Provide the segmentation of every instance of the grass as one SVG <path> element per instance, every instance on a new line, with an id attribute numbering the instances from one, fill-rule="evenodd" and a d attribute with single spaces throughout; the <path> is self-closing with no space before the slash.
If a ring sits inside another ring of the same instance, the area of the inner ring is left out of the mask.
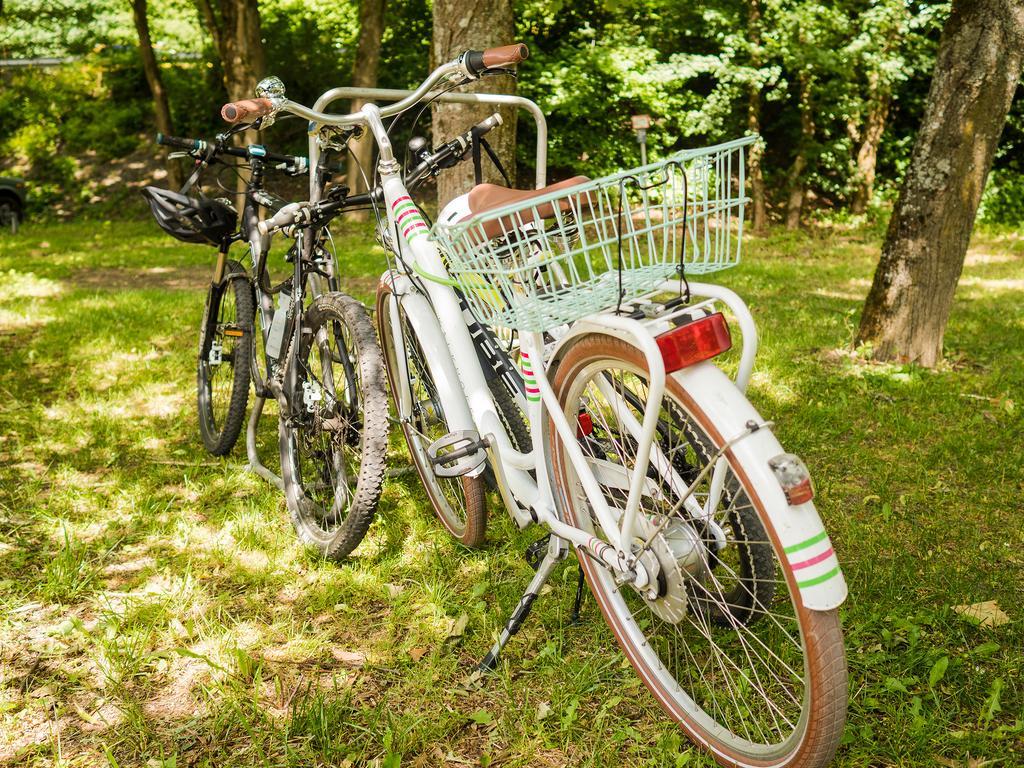
<path id="1" fill-rule="evenodd" d="M 709 765 L 664 717 L 630 669 L 589 601 L 581 627 L 568 626 L 576 566 L 563 566 L 495 676 L 475 681 L 468 674 L 515 603 L 531 573 L 521 554 L 537 532 L 519 533 L 496 511 L 485 549 L 466 552 L 444 537 L 412 475 L 389 481 L 371 533 L 348 564 L 323 563 L 296 546 L 279 493 L 246 471 L 240 449 L 224 461 L 206 456 L 197 435 L 192 349 L 212 252 L 164 238 L 149 222 L 30 226 L 0 243 L 0 764 L 26 766 L 498 766 Z M 1012 233 L 978 235 L 971 247 L 946 340 L 947 363 L 938 370 L 866 363 L 849 347 L 878 251 L 878 235 L 857 229 L 825 229 L 751 241 L 744 264 L 721 278 L 749 300 L 763 337 L 751 399 L 777 426 L 783 445 L 804 457 L 817 481 L 819 506 L 843 562 L 851 593 L 843 611 L 851 678 L 851 709 L 838 766 L 1024 765 L 1022 675 L 1024 566 L 1022 412 L 1024 405 L 1024 239 Z M 343 232 L 338 247 L 353 291 L 366 300 L 384 256 L 357 228 Z M 995 599 L 1011 622 L 991 629 L 966 621 L 952 607 Z M 275 448 L 273 413 L 260 437 L 268 462 Z"/>

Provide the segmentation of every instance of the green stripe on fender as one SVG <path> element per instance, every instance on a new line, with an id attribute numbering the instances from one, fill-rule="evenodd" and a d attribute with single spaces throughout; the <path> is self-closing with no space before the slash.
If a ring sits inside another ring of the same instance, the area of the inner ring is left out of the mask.
<path id="1" fill-rule="evenodd" d="M 802 550 L 812 546 L 827 538 L 827 532 L 823 530 L 815 536 L 802 542 L 786 547 L 784 550 L 786 554 L 791 554 Z"/>
<path id="2" fill-rule="evenodd" d="M 818 585 L 840 574 L 840 569 L 838 566 L 830 571 L 817 577 L 803 581 L 797 582 L 797 587 L 801 589 Z"/>

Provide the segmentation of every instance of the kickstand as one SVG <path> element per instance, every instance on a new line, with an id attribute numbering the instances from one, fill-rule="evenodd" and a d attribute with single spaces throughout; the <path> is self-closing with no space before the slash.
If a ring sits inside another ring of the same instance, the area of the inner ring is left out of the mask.
<path id="1" fill-rule="evenodd" d="M 496 667 L 499 654 L 511 638 L 518 632 L 528 616 L 536 599 L 555 567 L 565 556 L 568 550 L 565 541 L 552 535 L 545 543 L 547 548 L 546 554 L 536 568 L 536 573 L 506 624 L 501 631 L 495 644 L 480 663 L 477 668 L 484 672 L 491 671 Z"/>
<path id="2" fill-rule="evenodd" d="M 585 580 L 581 564 L 578 568 L 578 576 L 577 587 L 572 611 L 569 622 L 571 626 L 578 626 L 581 622 L 581 610 L 582 604 L 585 594 Z"/>

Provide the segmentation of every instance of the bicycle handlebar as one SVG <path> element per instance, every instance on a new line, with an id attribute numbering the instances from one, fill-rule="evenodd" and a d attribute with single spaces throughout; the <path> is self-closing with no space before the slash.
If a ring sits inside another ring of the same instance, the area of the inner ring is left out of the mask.
<path id="1" fill-rule="evenodd" d="M 435 175 L 442 169 L 451 167 L 461 161 L 467 149 L 472 145 L 474 132 L 477 136 L 482 136 L 503 123 L 500 113 L 496 112 L 469 130 L 446 143 L 426 157 L 421 157 L 421 162 L 406 175 L 406 186 L 411 189 L 427 174 Z"/>
<path id="2" fill-rule="evenodd" d="M 529 50 L 525 44 L 517 43 L 509 45 L 492 48 L 482 51 L 468 50 L 463 56 L 466 66 L 474 75 L 478 75 L 488 69 L 500 69 L 515 65 L 528 58 Z"/>
<path id="3" fill-rule="evenodd" d="M 233 124 L 249 118 L 258 118 L 272 113 L 275 109 L 275 103 L 270 99 L 264 97 L 233 102 L 224 105 L 221 110 L 221 115 L 224 120 Z"/>
<path id="4" fill-rule="evenodd" d="M 317 203 L 303 202 L 292 203 L 283 207 L 272 216 L 257 223 L 257 229 L 261 235 L 268 235 L 291 226 L 310 224 L 354 205 L 368 203 L 382 195 L 382 188 L 378 185 L 375 189 L 363 194 L 347 197 L 340 200 L 328 200 Z M 413 189 L 429 175 L 436 175 L 441 169 L 453 167 L 462 159 L 472 143 L 474 134 L 481 136 L 503 123 L 500 113 L 494 113 L 469 130 L 444 144 L 425 158 L 407 175 L 406 182 L 408 189 Z"/>
<path id="5" fill-rule="evenodd" d="M 188 139 L 171 136 L 166 135 L 162 133 L 157 133 L 156 138 L 157 143 L 161 145 L 175 147 L 191 151 L 201 151 L 206 149 L 207 142 L 197 139 Z"/>
<path id="6" fill-rule="evenodd" d="M 499 69 L 514 65 L 526 59 L 529 54 L 528 47 L 522 43 L 479 51 L 466 51 L 455 59 L 437 67 L 412 94 L 401 100 L 380 108 L 380 117 L 385 118 L 399 114 L 423 99 L 439 81 L 462 75 L 462 82 L 473 81 L 490 69 Z M 322 113 L 287 99 L 254 99 L 226 104 L 221 111 L 222 118 L 231 123 L 236 123 L 248 117 L 259 117 L 281 111 L 286 111 L 317 124 L 334 126 L 361 125 L 367 121 L 361 112 L 341 115 Z"/>
<path id="7" fill-rule="evenodd" d="M 212 159 L 217 155 L 221 154 L 250 160 L 256 158 L 262 160 L 289 166 L 286 170 L 290 173 L 301 173 L 306 171 L 308 167 L 308 161 L 305 157 L 269 152 L 259 145 L 250 145 L 244 148 L 234 147 L 198 139 L 181 138 L 158 133 L 156 137 L 157 144 L 183 149 L 199 159 L 204 159 L 196 153 L 206 154 L 212 148 L 208 161 Z"/>

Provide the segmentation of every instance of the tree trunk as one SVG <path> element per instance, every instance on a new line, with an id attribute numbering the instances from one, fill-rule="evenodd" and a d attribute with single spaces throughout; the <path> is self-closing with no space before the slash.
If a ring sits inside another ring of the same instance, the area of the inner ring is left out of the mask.
<path id="1" fill-rule="evenodd" d="M 752 226 L 755 233 L 763 234 L 767 227 L 767 217 L 762 164 L 764 149 L 763 144 L 759 141 L 750 148 L 748 171 L 751 184 L 751 193 L 753 212 Z M 752 66 L 758 69 L 761 65 L 760 49 L 761 43 L 761 13 L 760 0 L 748 0 L 748 41 L 753 52 L 751 59 Z M 760 84 L 755 82 L 750 85 L 748 97 L 748 132 L 760 134 L 761 102 Z"/>
<path id="2" fill-rule="evenodd" d="M 748 167 L 748 173 L 751 184 L 751 195 L 753 211 L 752 227 L 755 234 L 763 234 L 767 228 L 767 215 L 762 163 L 764 151 L 762 140 L 758 140 L 750 148 Z M 748 113 L 748 130 L 753 133 L 760 133 L 760 111 L 761 107 L 760 92 L 756 86 L 752 86 L 749 96 Z"/>
<path id="3" fill-rule="evenodd" d="M 166 135 L 173 135 L 171 114 L 167 95 L 152 45 L 148 23 L 147 0 L 132 0 L 133 17 L 139 40 L 140 54 L 146 79 L 153 98 L 156 126 L 158 131 Z M 181 187 L 183 182 L 180 166 L 175 160 L 167 160 L 168 185 L 175 190 Z"/>
<path id="4" fill-rule="evenodd" d="M 914 362 L 931 367 L 941 360 L 943 337 L 977 210 L 997 144 L 1024 67 L 1024 6 L 1017 0 L 955 1 L 943 32 L 924 115 L 905 180 L 890 223 L 860 324 L 858 342 L 872 344 L 874 358 Z"/>
<path id="5" fill-rule="evenodd" d="M 265 72 L 265 56 L 262 42 L 258 0 L 196 0 L 207 27 L 213 37 L 222 67 L 225 88 L 230 101 L 252 98 L 255 85 Z"/>
<path id="6" fill-rule="evenodd" d="M 863 214 L 872 197 L 878 150 L 885 127 L 891 100 L 890 88 L 881 85 L 879 74 L 873 73 L 869 80 L 870 96 L 868 109 L 864 124 L 859 133 L 861 139 L 856 162 L 856 186 L 851 204 L 851 212 L 855 214 Z"/>
<path id="7" fill-rule="evenodd" d="M 256 84 L 265 75 L 265 56 L 261 34 L 258 0 L 196 0 L 206 25 L 212 36 L 222 65 L 224 85 L 230 102 L 252 98 Z M 247 131 L 234 137 L 236 145 L 241 146 L 258 142 L 257 131 Z M 243 172 L 239 174 L 236 188 L 239 195 L 244 193 L 248 174 Z"/>
<path id="8" fill-rule="evenodd" d="M 449 60 L 462 51 L 469 49 L 481 49 L 515 43 L 512 0 L 433 0 L 433 23 L 432 60 L 435 65 Z M 509 106 L 497 110 L 489 105 L 437 104 L 433 109 L 432 129 L 434 146 L 465 131 L 494 112 L 500 111 L 504 123 L 485 137 L 496 152 L 514 184 L 515 178 L 516 110 Z M 469 160 L 441 173 L 436 184 L 439 209 L 453 198 L 468 191 L 474 183 L 473 163 Z M 515 93 L 515 82 L 512 78 L 501 76 L 479 80 L 469 91 Z M 483 181 L 504 184 L 486 154 L 482 153 Z"/>
<path id="9" fill-rule="evenodd" d="M 372 88 L 377 84 L 382 35 L 384 30 L 384 17 L 386 0 L 360 0 L 360 29 L 352 78 L 352 86 Z M 367 131 L 361 140 L 352 143 L 347 168 L 347 184 L 352 194 L 360 194 L 368 190 L 363 174 L 369 179 L 373 179 L 374 144 L 372 136 Z M 351 106 L 353 112 L 361 108 L 365 100 L 353 98 Z M 352 218 L 366 218 L 366 212 L 352 212 Z"/>
<path id="10" fill-rule="evenodd" d="M 814 137 L 815 127 L 813 118 L 810 94 L 810 76 L 804 71 L 798 75 L 799 89 L 799 109 L 801 125 L 801 133 L 797 148 L 797 152 L 789 171 L 787 181 L 789 195 L 787 203 L 786 222 L 787 230 L 799 229 L 805 194 L 805 184 L 804 173 L 807 163 L 807 155 Z"/>

